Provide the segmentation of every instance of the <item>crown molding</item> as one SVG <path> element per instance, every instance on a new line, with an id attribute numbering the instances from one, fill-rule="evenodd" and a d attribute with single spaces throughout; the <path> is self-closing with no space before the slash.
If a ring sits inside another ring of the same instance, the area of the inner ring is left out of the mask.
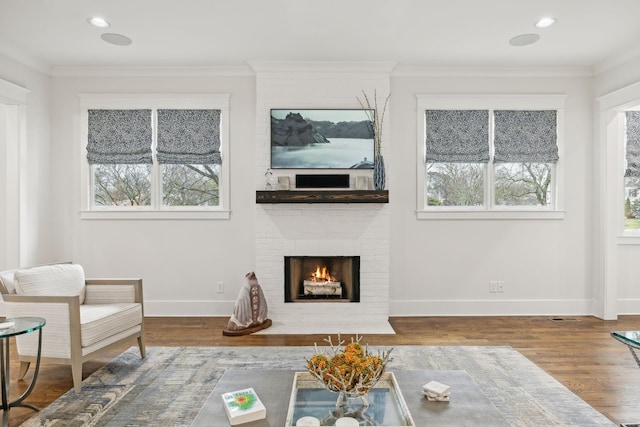
<path id="1" fill-rule="evenodd" d="M 599 105 L 599 110 L 602 111 L 613 109 L 638 109 L 638 101 L 640 98 L 640 82 L 637 82 L 625 87 L 612 91 L 597 98 L 596 99 Z"/>
<path id="2" fill-rule="evenodd" d="M 623 65 L 633 60 L 640 60 L 640 46 L 635 43 L 621 50 L 617 53 L 609 56 L 603 60 L 597 63 L 592 68 L 595 76 L 605 73 Z"/>
<path id="3" fill-rule="evenodd" d="M 255 74 L 249 66 L 241 65 L 239 66 L 212 66 L 194 67 L 190 66 L 180 67 L 159 67 L 145 66 L 137 67 L 115 66 L 81 66 L 73 67 L 61 66 L 53 67 L 51 75 L 55 77 L 161 77 L 198 77 L 221 76 L 254 76 Z"/>
<path id="4" fill-rule="evenodd" d="M 590 67 L 485 67 L 444 67 L 412 65 L 400 65 L 391 72 L 392 77 L 522 77 L 533 77 L 537 78 L 544 77 L 546 78 L 551 77 L 555 78 L 560 77 L 572 77 L 591 78 L 593 75 Z"/>
<path id="5" fill-rule="evenodd" d="M 8 81 L 4 80 L 0 78 L 0 101 L 7 104 L 11 105 L 16 104 L 27 104 L 27 98 L 30 91 L 23 87 Z"/>
<path id="6" fill-rule="evenodd" d="M 335 73 L 380 74 L 390 74 L 397 64 L 396 62 L 376 61 L 273 61 L 248 61 L 248 63 L 256 73 L 287 73 L 291 72 L 302 73 Z"/>
<path id="7" fill-rule="evenodd" d="M 5 56 L 10 59 L 20 64 L 47 75 L 51 75 L 51 65 L 44 61 L 42 61 L 15 49 L 1 42 L 0 43 L 0 54 Z"/>

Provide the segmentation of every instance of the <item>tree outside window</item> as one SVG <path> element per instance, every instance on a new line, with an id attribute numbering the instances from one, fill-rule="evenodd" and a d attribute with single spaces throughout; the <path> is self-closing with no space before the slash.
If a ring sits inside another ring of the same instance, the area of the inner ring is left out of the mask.
<path id="1" fill-rule="evenodd" d="M 426 206 L 434 208 L 440 207 L 495 208 L 517 207 L 553 208 L 554 166 L 558 159 L 556 110 L 426 110 L 425 114 L 426 120 Z M 484 200 L 487 194 L 491 200 Z"/>
<path id="2" fill-rule="evenodd" d="M 495 204 L 501 206 L 533 206 L 546 207 L 551 205 L 552 163 L 500 163 L 495 166 Z"/>
<path id="3" fill-rule="evenodd" d="M 160 204 L 164 207 L 211 207 L 220 205 L 220 110 L 204 109 L 200 110 L 186 109 L 161 110 L 147 109 L 88 110 L 88 132 L 87 159 L 92 166 L 93 196 L 93 205 L 97 207 L 112 207 L 125 208 L 152 207 Z M 159 182 L 161 192 L 154 189 L 154 182 Z M 159 192 L 161 201 L 153 202 Z"/>
<path id="4" fill-rule="evenodd" d="M 168 164 L 162 166 L 163 184 L 163 204 L 166 206 L 219 206 L 219 165 L 212 164 L 200 165 L 184 164 Z"/>
<path id="5" fill-rule="evenodd" d="M 624 178 L 624 192 L 625 196 L 624 205 L 624 230 L 625 234 L 640 235 L 640 111 L 627 111 L 625 114 L 625 162 L 626 166 Z"/>
<path id="6" fill-rule="evenodd" d="M 484 189 L 485 165 L 481 163 L 427 163 L 427 177 L 428 183 L 427 190 L 428 206 L 460 206 L 476 207 L 484 205 Z"/>
<path id="7" fill-rule="evenodd" d="M 121 207 L 150 206 L 151 202 L 151 165 L 129 164 L 99 164 L 94 166 L 94 206 L 114 206 Z"/>

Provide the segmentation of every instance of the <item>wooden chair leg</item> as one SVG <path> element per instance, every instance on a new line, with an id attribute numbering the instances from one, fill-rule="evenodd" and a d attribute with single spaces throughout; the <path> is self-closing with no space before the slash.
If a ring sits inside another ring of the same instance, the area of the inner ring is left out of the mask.
<path id="1" fill-rule="evenodd" d="M 26 362 L 22 361 L 21 360 L 18 375 L 18 379 L 23 379 L 27 373 L 28 370 L 30 366 L 30 362 Z"/>
<path id="2" fill-rule="evenodd" d="M 146 356 L 146 349 L 142 335 L 137 338 L 140 352 L 141 358 L 145 358 Z"/>
<path id="3" fill-rule="evenodd" d="M 74 388 L 75 393 L 77 394 L 81 392 L 82 382 L 82 362 L 72 361 L 71 365 L 73 382 Z"/>

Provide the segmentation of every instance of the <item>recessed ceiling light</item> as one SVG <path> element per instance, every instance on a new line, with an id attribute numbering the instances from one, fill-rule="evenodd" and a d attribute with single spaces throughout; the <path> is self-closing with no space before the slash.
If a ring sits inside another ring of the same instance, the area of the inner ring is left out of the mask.
<path id="1" fill-rule="evenodd" d="M 111 24 L 103 18 L 101 17 L 92 17 L 87 20 L 91 25 L 92 25 L 99 28 L 108 28 Z"/>
<path id="2" fill-rule="evenodd" d="M 526 46 L 534 43 L 538 41 L 540 37 L 538 34 L 523 34 L 516 36 L 509 40 L 509 44 L 513 46 Z"/>
<path id="3" fill-rule="evenodd" d="M 552 17 L 542 17 L 542 18 L 538 20 L 535 24 L 536 29 L 537 28 L 547 28 L 551 26 L 556 23 L 556 19 Z"/>
<path id="4" fill-rule="evenodd" d="M 112 33 L 105 33 L 100 36 L 106 42 L 114 45 L 123 46 L 127 46 L 132 44 L 132 40 L 130 38 L 120 34 Z"/>

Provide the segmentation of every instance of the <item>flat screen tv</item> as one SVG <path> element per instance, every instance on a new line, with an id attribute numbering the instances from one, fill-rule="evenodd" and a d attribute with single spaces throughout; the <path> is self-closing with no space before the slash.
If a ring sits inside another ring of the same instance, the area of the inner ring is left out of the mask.
<path id="1" fill-rule="evenodd" d="M 271 169 L 372 169 L 374 157 L 374 141 L 372 124 L 368 114 L 374 112 L 361 109 L 271 109 Z"/>

